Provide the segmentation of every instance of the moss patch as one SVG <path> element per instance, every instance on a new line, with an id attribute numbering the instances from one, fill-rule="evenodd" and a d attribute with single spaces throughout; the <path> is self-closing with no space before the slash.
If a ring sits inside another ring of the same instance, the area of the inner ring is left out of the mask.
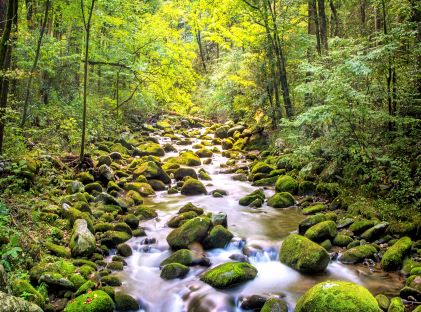
<path id="1" fill-rule="evenodd" d="M 247 263 L 241 262 L 229 262 L 220 265 L 206 272 L 202 275 L 201 280 L 210 285 L 216 288 L 224 288 L 231 287 L 244 282 L 254 279 L 257 275 L 257 269 L 251 265 Z"/>

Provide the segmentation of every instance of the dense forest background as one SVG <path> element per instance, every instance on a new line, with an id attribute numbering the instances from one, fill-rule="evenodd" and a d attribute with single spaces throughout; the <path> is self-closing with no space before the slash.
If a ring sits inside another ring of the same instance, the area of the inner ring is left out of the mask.
<path id="1" fill-rule="evenodd" d="M 412 208 L 420 208 L 421 116 L 421 33 L 420 2 L 415 0 L 314 0 L 302 1 L 254 0 L 134 1 L 112 0 L 0 0 L 0 28 L 2 35 L 0 50 L 1 79 L 0 112 L 0 147 L 5 159 L 15 163 L 2 162 L 1 171 L 7 166 L 17 173 L 29 166 L 26 156 L 64 155 L 70 153 L 84 157 L 93 142 L 123 132 L 128 125 L 139 124 L 167 112 L 206 118 L 221 122 L 231 119 L 249 124 L 262 139 L 260 147 L 271 153 L 289 152 L 290 161 L 303 178 L 319 177 L 323 180 L 337 183 L 369 198 L 385 218 L 410 216 Z M 0 178 L 0 185 L 10 185 L 11 176 Z"/>

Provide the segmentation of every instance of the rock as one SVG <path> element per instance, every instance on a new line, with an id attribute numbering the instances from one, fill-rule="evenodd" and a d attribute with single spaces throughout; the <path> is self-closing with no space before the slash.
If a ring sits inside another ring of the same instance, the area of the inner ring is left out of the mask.
<path id="1" fill-rule="evenodd" d="M 228 224 L 227 219 L 227 214 L 223 212 L 220 212 L 216 214 L 212 214 L 211 220 L 213 225 L 216 226 L 216 225 L 220 225 L 226 228 Z"/>
<path id="2" fill-rule="evenodd" d="M 357 246 L 350 249 L 346 251 L 339 257 L 339 261 L 343 263 L 350 264 L 361 263 L 366 259 L 373 259 L 373 258 L 377 252 L 377 250 L 373 245 L 367 244 L 365 245 Z"/>
<path id="3" fill-rule="evenodd" d="M 207 194 L 207 191 L 203 183 L 196 179 L 190 178 L 188 178 L 184 183 L 181 189 L 181 193 L 182 195 L 191 196 L 196 195 Z"/>
<path id="4" fill-rule="evenodd" d="M 174 179 L 178 180 L 176 181 L 180 181 L 182 180 L 186 177 L 190 177 L 195 179 L 199 179 L 198 178 L 197 174 L 195 170 L 196 169 L 190 168 L 181 167 L 174 172 Z"/>
<path id="5" fill-rule="evenodd" d="M 179 158 L 178 156 L 176 160 L 180 165 L 193 166 L 199 166 L 201 165 L 201 161 L 197 154 L 194 153 L 190 151 L 188 151 L 180 153 Z"/>
<path id="6" fill-rule="evenodd" d="M 8 292 L 8 281 L 6 272 L 2 264 L 0 262 L 0 292 Z"/>
<path id="7" fill-rule="evenodd" d="M 269 298 L 265 303 L 260 312 L 288 312 L 288 307 L 286 303 L 282 300 L 275 298 Z"/>
<path id="8" fill-rule="evenodd" d="M 415 300 L 414 299 L 419 302 L 421 299 L 421 290 L 419 289 L 407 286 L 404 286 L 400 291 L 400 297 L 401 297 L 408 300 L 408 299 L 412 299 L 411 301 Z"/>
<path id="9" fill-rule="evenodd" d="M 372 227 L 378 223 L 378 221 L 376 220 L 361 220 L 353 223 L 349 228 L 355 235 L 359 235 Z"/>
<path id="10" fill-rule="evenodd" d="M 252 203 L 257 199 L 259 199 L 262 201 L 264 201 L 265 197 L 265 195 L 262 189 L 259 189 L 243 197 L 239 200 L 239 204 L 243 206 L 248 206 Z"/>
<path id="11" fill-rule="evenodd" d="M 69 258 L 71 257 L 71 251 L 69 248 L 55 244 L 51 242 L 46 242 L 45 245 L 45 247 L 49 250 L 51 254 L 58 256 L 58 257 Z"/>
<path id="12" fill-rule="evenodd" d="M 165 152 L 163 148 L 158 144 L 153 142 L 148 142 L 150 143 L 141 144 L 143 145 L 138 146 L 136 152 L 133 154 L 136 156 L 150 156 L 148 155 L 156 156 L 160 157 L 165 156 Z"/>
<path id="13" fill-rule="evenodd" d="M 201 158 L 208 158 L 212 157 L 213 153 L 212 151 L 206 148 L 202 148 L 198 150 L 197 149 L 196 154 Z"/>
<path id="14" fill-rule="evenodd" d="M 320 247 L 321 246 L 325 249 L 327 250 L 325 251 L 330 251 L 332 247 L 332 244 L 330 240 L 328 239 L 324 240 L 324 241 L 320 243 Z"/>
<path id="15" fill-rule="evenodd" d="M 138 228 L 139 224 L 139 218 L 138 218 L 133 214 L 128 214 L 123 217 L 123 221 L 133 230 Z"/>
<path id="16" fill-rule="evenodd" d="M 103 182 L 106 183 L 107 183 L 114 180 L 114 174 L 111 168 L 106 165 L 101 165 L 98 170 L 98 179 Z"/>
<path id="17" fill-rule="evenodd" d="M 67 188 L 67 193 L 69 194 L 73 194 L 81 192 L 84 192 L 84 186 L 82 182 L 78 181 L 71 181 Z"/>
<path id="18" fill-rule="evenodd" d="M 81 172 L 76 175 L 76 179 L 77 179 L 82 182 L 82 183 L 86 185 L 87 184 L 94 182 L 94 177 L 88 172 Z"/>
<path id="19" fill-rule="evenodd" d="M 68 279 L 59 273 L 55 273 L 45 272 L 47 273 L 43 273 L 39 279 L 40 284 L 41 283 L 43 282 L 54 288 L 62 288 L 72 290 L 75 288 L 74 284 Z"/>
<path id="20" fill-rule="evenodd" d="M 314 194 L 316 190 L 316 184 L 313 182 L 307 181 L 303 181 L 299 183 L 298 190 L 298 195 L 314 195 Z"/>
<path id="21" fill-rule="evenodd" d="M 384 270 L 387 271 L 399 270 L 402 266 L 404 258 L 411 249 L 412 244 L 412 240 L 408 237 L 403 237 L 390 247 L 384 254 L 381 260 L 381 265 Z"/>
<path id="22" fill-rule="evenodd" d="M 254 279 L 257 275 L 257 269 L 251 265 L 247 263 L 243 262 L 229 262 L 220 265 L 206 272 L 201 276 L 201 280 L 206 283 L 216 288 L 226 288 L 231 287 L 244 282 Z"/>
<path id="23" fill-rule="evenodd" d="M 149 185 L 153 188 L 154 191 L 162 191 L 166 190 L 166 185 L 161 180 L 151 179 L 153 180 L 148 180 Z"/>
<path id="24" fill-rule="evenodd" d="M 365 231 L 360 237 L 368 241 L 373 241 L 377 239 L 382 236 L 385 232 L 389 224 L 390 223 L 384 222 L 382 222 Z"/>
<path id="25" fill-rule="evenodd" d="M 86 293 L 95 289 L 96 285 L 97 284 L 89 280 L 82 285 L 81 285 L 75 293 L 75 297 L 82 295 Z"/>
<path id="26" fill-rule="evenodd" d="M 101 290 L 98 290 L 82 295 L 76 298 L 69 302 L 64 311 L 65 312 L 113 312 L 115 307 L 114 303 L 110 296 L 105 292 Z"/>
<path id="27" fill-rule="evenodd" d="M 155 192 L 151 186 L 147 183 L 139 182 L 133 182 L 129 183 L 124 184 L 124 188 L 128 191 L 135 191 L 141 195 L 144 196 L 150 196 L 155 194 Z"/>
<path id="28" fill-rule="evenodd" d="M 276 193 L 271 197 L 268 199 L 267 203 L 270 207 L 277 208 L 285 208 L 293 206 L 295 204 L 295 200 L 293 196 L 290 193 L 286 192 L 282 192 L 280 193 Z"/>
<path id="29" fill-rule="evenodd" d="M 26 301 L 23 299 L 13 296 L 7 294 L 3 292 L 0 292 L 0 300 L 1 306 L 0 310 L 6 312 L 43 312 L 43 311 L 40 307 L 33 303 Z"/>
<path id="30" fill-rule="evenodd" d="M 263 306 L 268 299 L 268 297 L 267 296 L 257 295 L 252 295 L 244 298 L 240 298 L 240 308 L 244 310 L 260 311 Z"/>
<path id="31" fill-rule="evenodd" d="M 223 126 L 218 128 L 215 130 L 215 138 L 219 138 L 222 139 L 227 138 L 230 136 L 228 135 L 229 127 L 227 126 Z"/>
<path id="32" fill-rule="evenodd" d="M 25 299 L 29 301 L 34 303 L 40 307 L 44 308 L 45 304 L 45 300 L 43 296 L 26 280 L 19 279 L 14 281 L 12 287 L 13 291 L 13 295 L 20 297 L 25 296 Z M 1 312 L 1 308 L 0 306 L 0 310 Z"/>
<path id="33" fill-rule="evenodd" d="M 324 221 L 317 224 L 311 227 L 306 231 L 305 236 L 311 240 L 317 242 L 321 242 L 324 240 L 329 239 L 333 239 L 337 234 L 336 224 L 334 221 L 328 220 L 329 221 Z"/>
<path id="34" fill-rule="evenodd" d="M 379 306 L 383 311 L 387 311 L 388 308 L 390 304 L 390 301 L 387 296 L 386 296 L 382 294 L 378 294 L 375 298 L 377 301 Z"/>
<path id="35" fill-rule="evenodd" d="M 123 243 L 118 245 L 117 246 L 117 253 L 122 256 L 124 257 L 128 257 L 132 255 L 133 254 L 132 249 L 128 244 Z"/>
<path id="36" fill-rule="evenodd" d="M 340 229 L 342 229 L 348 227 L 354 223 L 354 219 L 350 218 L 343 218 L 339 220 L 338 220 L 337 224 L 337 228 Z"/>
<path id="37" fill-rule="evenodd" d="M 98 166 L 105 165 L 109 166 L 111 165 L 113 160 L 112 159 L 111 157 L 107 155 L 103 155 L 98 158 Z"/>
<path id="38" fill-rule="evenodd" d="M 212 228 L 212 229 L 204 241 L 203 244 L 206 249 L 219 248 L 225 248 L 232 239 L 233 238 L 233 234 L 231 232 L 221 225 L 217 225 Z"/>
<path id="39" fill-rule="evenodd" d="M 168 221 L 167 225 L 172 228 L 177 228 L 181 225 L 186 221 L 190 219 L 192 219 L 198 216 L 195 212 L 191 211 L 183 213 L 182 213 L 173 217 Z"/>
<path id="40" fill-rule="evenodd" d="M 178 263 L 170 263 L 172 264 L 168 264 L 163 267 L 160 276 L 162 278 L 168 280 L 185 277 L 188 273 L 190 269 L 186 266 L 182 264 Z"/>
<path id="41" fill-rule="evenodd" d="M 202 168 L 200 169 L 199 170 L 199 178 L 202 180 L 209 181 L 213 180 L 212 179 L 208 173 Z"/>
<path id="42" fill-rule="evenodd" d="M 179 249 L 188 248 L 192 243 L 197 242 L 202 242 L 206 238 L 209 229 L 211 225 L 211 221 L 205 217 L 196 217 L 188 221 L 178 228 L 172 231 L 167 237 L 167 241 L 171 248 L 176 250 Z"/>
<path id="43" fill-rule="evenodd" d="M 148 179 L 156 179 L 161 181 L 166 184 L 170 184 L 171 183 L 171 179 L 168 175 L 162 168 L 160 165 L 159 165 L 154 161 L 148 161 L 143 163 L 142 163 L 138 166 L 137 167 L 133 174 L 136 177 L 143 176 Z"/>
<path id="44" fill-rule="evenodd" d="M 303 209 L 303 213 L 304 215 L 308 215 L 322 212 L 326 210 L 328 208 L 323 204 L 322 204 L 318 203 L 320 204 L 315 204 L 307 207 Z"/>
<path id="45" fill-rule="evenodd" d="M 192 211 L 196 213 L 198 215 L 202 215 L 204 212 L 205 211 L 201 208 L 197 207 L 190 202 L 189 202 L 181 208 L 180 209 L 178 212 L 178 213 L 182 213 Z"/>
<path id="46" fill-rule="evenodd" d="M 405 307 L 402 301 L 402 299 L 398 297 L 395 297 L 391 299 L 389 307 L 387 311 L 390 312 L 405 312 Z"/>
<path id="47" fill-rule="evenodd" d="M 276 192 L 287 192 L 293 194 L 297 194 L 299 184 L 298 183 L 293 177 L 287 175 L 283 175 L 278 178 L 275 184 L 275 188 Z"/>
<path id="48" fill-rule="evenodd" d="M 323 272 L 326 268 L 330 260 L 329 255 L 325 249 L 312 241 L 303 236 L 295 234 L 290 234 L 284 241 L 281 247 L 279 257 L 281 262 L 303 273 L 316 273 Z"/>
<path id="49" fill-rule="evenodd" d="M 110 275 L 106 275 L 101 278 L 101 282 L 109 286 L 118 287 L 116 286 L 121 286 L 122 284 L 120 280 L 117 276 Z"/>
<path id="50" fill-rule="evenodd" d="M 113 261 L 109 263 L 108 263 L 106 267 L 108 270 L 117 271 L 122 271 L 124 268 L 124 263 L 119 261 Z"/>
<path id="51" fill-rule="evenodd" d="M 96 242 L 95 237 L 88 228 L 88 225 L 85 219 L 77 219 L 74 224 L 72 235 L 70 241 L 70 246 L 71 252 L 74 257 L 89 257 L 95 252 L 96 246 Z"/>
<path id="52" fill-rule="evenodd" d="M 233 141 L 230 139 L 224 139 L 221 141 L 222 149 L 225 150 L 229 150 L 233 148 Z"/>
<path id="53" fill-rule="evenodd" d="M 336 220 L 336 214 L 334 213 L 327 213 L 323 214 L 319 213 L 314 215 L 309 216 L 301 222 L 300 221 L 299 228 L 299 234 L 303 235 L 309 228 L 321 222 L 331 220 Z"/>
<path id="54" fill-rule="evenodd" d="M 115 248 L 116 246 L 129 240 L 131 237 L 128 233 L 124 232 L 114 231 L 108 231 L 103 234 L 101 241 L 104 245 L 110 248 Z"/>
<path id="55" fill-rule="evenodd" d="M 150 207 L 139 205 L 141 206 L 137 206 L 130 209 L 130 211 L 134 214 L 141 220 L 149 220 L 157 217 L 158 215 L 155 209 L 154 209 Z"/>
<path id="56" fill-rule="evenodd" d="M 125 293 L 121 292 L 116 292 L 114 296 L 114 299 L 116 306 L 115 306 L 117 311 L 122 311 L 120 312 L 127 311 L 138 311 L 140 308 L 140 306 L 136 299 L 129 295 Z"/>
<path id="57" fill-rule="evenodd" d="M 335 246 L 344 247 L 348 246 L 353 240 L 350 236 L 342 234 L 339 234 L 334 238 L 333 243 Z"/>
<path id="58" fill-rule="evenodd" d="M 353 283 L 340 281 L 327 281 L 316 285 L 306 292 L 298 301 L 294 312 L 345 312 L 343 311 L 352 312 L 378 312 L 379 308 L 376 300 L 367 289 L 359 285 Z"/>
<path id="59" fill-rule="evenodd" d="M 252 167 L 251 172 L 254 175 L 258 173 L 269 173 L 276 168 L 264 162 L 258 162 Z"/>

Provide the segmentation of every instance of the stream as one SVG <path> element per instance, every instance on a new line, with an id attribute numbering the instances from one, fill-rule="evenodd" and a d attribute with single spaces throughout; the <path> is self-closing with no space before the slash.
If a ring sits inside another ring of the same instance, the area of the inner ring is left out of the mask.
<path id="1" fill-rule="evenodd" d="M 226 164 L 228 158 L 214 153 L 211 164 L 199 166 L 208 172 L 213 181 L 203 181 L 209 194 L 212 190 L 219 189 L 227 191 L 228 195 L 221 198 L 215 198 L 210 195 L 192 196 L 185 196 L 178 194 L 169 195 L 167 191 L 157 192 L 156 197 L 145 199 L 145 204 L 157 209 L 158 218 L 140 223 L 146 231 L 147 237 L 132 238 L 129 242 L 134 254 L 126 259 L 127 266 L 117 275 L 124 284 L 120 287 L 139 301 L 142 311 L 159 312 L 169 312 L 186 311 L 193 312 L 216 311 L 220 312 L 243 311 L 240 307 L 242 298 L 252 295 L 273 295 L 283 297 L 292 312 L 298 298 L 308 289 L 319 282 L 331 279 L 351 281 L 363 285 L 375 295 L 379 293 L 388 294 L 398 294 L 403 281 L 398 274 L 385 273 L 377 268 L 366 265 L 344 265 L 337 261 L 331 261 L 326 272 L 320 275 L 306 276 L 290 268 L 279 261 L 278 253 L 283 239 L 290 233 L 296 230 L 300 222 L 305 218 L 299 208 L 275 209 L 264 204 L 262 208 L 252 208 L 240 206 L 238 202 L 240 198 L 257 189 L 248 182 L 233 181 L 232 174 L 221 174 L 221 164 Z M 226 248 L 209 250 L 206 254 L 213 266 L 230 261 L 230 255 L 247 255 L 250 263 L 258 269 L 258 276 L 253 280 L 238 287 L 225 290 L 217 290 L 199 280 L 199 275 L 210 268 L 194 266 L 185 278 L 168 281 L 160 278 L 160 262 L 172 254 L 165 239 L 171 230 L 166 224 L 178 211 L 184 205 L 189 202 L 211 213 L 225 212 L 228 216 L 228 229 L 236 236 Z M 181 150 L 192 150 L 192 145 L 200 143 L 199 139 L 193 139 L 193 144 L 186 146 L 174 145 L 178 152 L 168 153 L 164 157 L 176 156 Z M 162 132 L 156 132 L 155 136 L 161 144 L 173 143 L 169 138 L 161 137 Z M 266 197 L 271 196 L 275 190 L 265 189 Z M 240 161 L 246 163 L 245 158 Z"/>

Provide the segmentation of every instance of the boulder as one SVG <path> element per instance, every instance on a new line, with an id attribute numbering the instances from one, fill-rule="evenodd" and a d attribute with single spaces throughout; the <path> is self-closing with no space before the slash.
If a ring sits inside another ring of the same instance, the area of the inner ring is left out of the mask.
<path id="1" fill-rule="evenodd" d="M 360 263 L 364 261 L 364 259 L 373 259 L 376 253 L 377 253 L 377 250 L 373 245 L 369 244 L 365 244 L 367 245 L 362 245 L 354 247 L 346 251 L 342 254 L 340 255 L 339 259 L 342 263 L 351 264 Z"/>
<path id="2" fill-rule="evenodd" d="M 168 221 L 167 225 L 172 228 L 176 228 L 183 224 L 186 221 L 190 219 L 192 219 L 198 216 L 194 211 L 191 211 L 183 213 L 175 216 Z"/>
<path id="3" fill-rule="evenodd" d="M 287 175 L 283 175 L 278 178 L 275 184 L 275 188 L 276 192 L 287 192 L 293 194 L 297 194 L 299 184 L 297 180 L 296 180 L 292 177 Z"/>
<path id="4" fill-rule="evenodd" d="M 381 261 L 381 265 L 384 270 L 387 271 L 399 270 L 402 266 L 404 258 L 411 248 L 412 244 L 412 240 L 408 237 L 403 237 L 390 247 L 384 254 Z"/>
<path id="5" fill-rule="evenodd" d="M 95 252 L 96 246 L 96 242 L 95 237 L 89 229 L 86 220 L 82 219 L 77 219 L 74 224 L 72 234 L 70 241 L 70 246 L 71 252 L 74 257 L 89 257 Z"/>
<path id="6" fill-rule="evenodd" d="M 125 293 L 121 292 L 116 292 L 114 296 L 115 306 L 117 311 L 125 312 L 126 311 L 138 311 L 140 308 L 140 306 L 136 299 L 129 295 Z"/>
<path id="7" fill-rule="evenodd" d="M 114 303 L 110 296 L 105 292 L 101 290 L 98 290 L 82 295 L 76 298 L 69 302 L 64 311 L 65 312 L 113 312 L 115 307 Z"/>
<path id="8" fill-rule="evenodd" d="M 326 281 L 316 285 L 306 292 L 298 301 L 294 312 L 345 312 L 343 311 L 352 312 L 379 312 L 379 307 L 377 301 L 366 288 L 354 283 L 339 281 Z"/>
<path id="9" fill-rule="evenodd" d="M 309 228 L 321 222 L 331 220 L 336 220 L 336 214 L 334 213 L 327 213 L 325 214 L 320 213 L 313 215 L 309 216 L 301 222 L 299 224 L 299 234 L 303 235 Z"/>
<path id="10" fill-rule="evenodd" d="M 174 179 L 178 181 L 180 181 L 184 179 L 186 177 L 190 177 L 196 179 L 198 179 L 197 173 L 196 173 L 195 169 L 191 168 L 181 167 L 174 172 Z"/>
<path id="11" fill-rule="evenodd" d="M 389 307 L 387 311 L 390 312 L 405 312 L 405 307 L 403 303 L 401 298 L 397 297 L 395 297 L 390 300 L 390 304 Z"/>
<path id="12" fill-rule="evenodd" d="M 234 236 L 231 232 L 221 225 L 217 225 L 212 228 L 212 229 L 204 241 L 203 244 L 206 249 L 219 248 L 223 248 L 227 246 Z"/>
<path id="13" fill-rule="evenodd" d="M 207 192 L 206 188 L 203 184 L 203 183 L 196 179 L 192 178 L 188 178 L 184 183 L 181 189 L 181 194 L 184 195 L 189 196 L 207 194 Z"/>
<path id="14" fill-rule="evenodd" d="M 202 215 L 204 212 L 205 211 L 201 208 L 197 207 L 193 204 L 190 202 L 179 209 L 178 213 L 182 213 L 192 211 L 196 213 L 198 215 Z"/>
<path id="15" fill-rule="evenodd" d="M 190 269 L 186 266 L 182 264 L 178 263 L 170 263 L 172 264 L 168 264 L 163 267 L 160 276 L 162 278 L 168 280 L 185 277 L 188 273 Z"/>
<path id="16" fill-rule="evenodd" d="M 108 231 L 103 234 L 101 241 L 104 245 L 110 248 L 115 248 L 116 246 L 129 240 L 131 237 L 128 233 L 124 232 L 114 231 Z"/>
<path id="17" fill-rule="evenodd" d="M 201 158 L 208 158 L 212 157 L 213 153 L 212 151 L 206 148 L 202 148 L 198 150 L 197 149 L 196 154 Z"/>
<path id="18" fill-rule="evenodd" d="M 137 147 L 137 149 L 135 153 L 134 152 L 135 156 L 147 156 L 149 155 L 156 156 L 160 157 L 165 156 L 165 152 L 163 148 L 158 144 L 153 142 L 148 142 L 150 143 L 143 144 Z"/>
<path id="19" fill-rule="evenodd" d="M 98 179 L 103 182 L 106 183 L 107 183 L 114 180 L 114 174 L 111 168 L 106 165 L 101 165 L 98 170 Z"/>
<path id="20" fill-rule="evenodd" d="M 327 239 L 333 239 L 337 234 L 336 224 L 334 221 L 328 220 L 329 221 L 324 221 L 317 224 L 311 227 L 305 232 L 305 236 L 311 240 L 317 242 L 321 242 Z"/>
<path id="21" fill-rule="evenodd" d="M 259 189 L 243 197 L 239 200 L 239 204 L 242 206 L 248 206 L 257 200 L 259 200 L 262 202 L 264 201 L 265 197 L 265 195 L 262 189 Z"/>
<path id="22" fill-rule="evenodd" d="M 317 203 L 319 204 L 314 204 L 307 207 L 303 209 L 303 214 L 305 215 L 309 215 L 322 212 L 326 210 L 328 208 L 323 204 Z"/>
<path id="23" fill-rule="evenodd" d="M 254 279 L 257 275 L 257 269 L 252 266 L 251 264 L 243 262 L 229 262 L 220 265 L 206 272 L 201 276 L 201 280 L 206 283 L 216 288 L 226 288 L 231 287 L 244 282 Z"/>
<path id="24" fill-rule="evenodd" d="M 326 268 L 330 260 L 329 255 L 324 248 L 303 236 L 295 234 L 290 234 L 284 241 L 281 247 L 279 257 L 281 262 L 303 273 L 316 273 L 323 272 Z"/>
<path id="25" fill-rule="evenodd" d="M 282 192 L 280 193 L 276 193 L 271 197 L 268 199 L 267 203 L 270 207 L 277 208 L 285 208 L 293 206 L 295 204 L 295 200 L 293 196 L 290 193 L 286 192 Z"/>
<path id="26" fill-rule="evenodd" d="M 209 229 L 211 225 L 211 221 L 205 217 L 196 217 L 188 221 L 178 228 L 172 231 L 167 237 L 167 241 L 171 248 L 176 250 L 179 249 L 188 248 L 192 243 L 197 242 L 201 243 L 206 237 Z"/>
<path id="27" fill-rule="evenodd" d="M 368 241 L 373 241 L 377 239 L 382 236 L 385 232 L 389 224 L 388 222 L 382 222 L 378 224 L 377 224 L 374 226 L 365 231 L 360 237 Z"/>
<path id="28" fill-rule="evenodd" d="M 260 312 L 288 312 L 288 307 L 286 303 L 282 300 L 275 298 L 269 298 L 265 303 Z"/>
<path id="29" fill-rule="evenodd" d="M 138 165 L 133 173 L 135 177 L 143 176 L 148 179 L 156 179 L 161 181 L 166 184 L 170 184 L 171 183 L 171 179 L 168 175 L 162 168 L 161 166 L 154 161 L 149 161 L 142 163 L 139 166 Z"/>
<path id="30" fill-rule="evenodd" d="M 3 292 L 0 292 L 0 300 L 1 306 L 0 310 L 6 312 L 43 312 L 43 311 L 40 307 L 35 304 L 14 296 L 9 295 Z"/>
<path id="31" fill-rule="evenodd" d="M 274 166 L 268 164 L 264 162 L 256 162 L 258 163 L 254 164 L 251 170 L 251 173 L 254 175 L 258 173 L 269 173 L 276 168 L 272 167 Z"/>
<path id="32" fill-rule="evenodd" d="M 333 243 L 335 246 L 344 247 L 348 246 L 353 240 L 350 236 L 343 234 L 340 234 L 336 235 L 333 241 Z"/>

